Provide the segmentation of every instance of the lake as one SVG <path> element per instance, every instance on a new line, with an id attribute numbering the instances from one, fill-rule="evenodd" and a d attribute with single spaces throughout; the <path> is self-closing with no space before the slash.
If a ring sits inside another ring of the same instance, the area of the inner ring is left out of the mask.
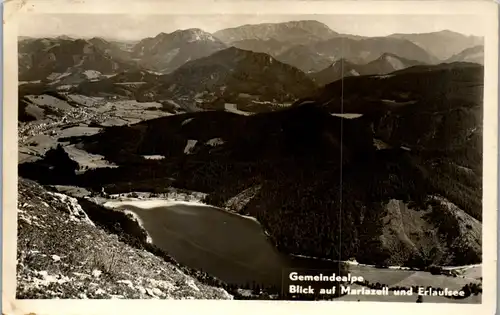
<path id="1" fill-rule="evenodd" d="M 290 268 L 337 269 L 338 263 L 314 259 L 293 257 L 280 253 L 269 240 L 258 222 L 211 206 L 204 206 L 177 204 L 175 205 L 145 209 L 129 205 L 123 205 L 118 208 L 134 211 L 140 218 L 144 227 L 148 232 L 155 245 L 163 249 L 183 265 L 206 272 L 228 283 L 242 285 L 255 283 L 260 284 L 280 286 L 283 280 L 282 273 L 288 274 Z"/>

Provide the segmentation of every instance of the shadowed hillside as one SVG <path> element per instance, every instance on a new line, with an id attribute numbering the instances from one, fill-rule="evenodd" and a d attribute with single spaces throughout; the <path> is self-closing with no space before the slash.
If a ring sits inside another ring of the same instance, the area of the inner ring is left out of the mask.
<path id="1" fill-rule="evenodd" d="M 162 76 L 159 84 L 149 84 L 140 90 L 145 99 L 151 98 L 156 99 L 201 95 L 224 99 L 228 102 L 235 101 L 244 94 L 250 97 L 254 96 L 261 100 L 291 101 L 314 92 L 316 86 L 303 72 L 291 66 L 281 63 L 267 54 L 251 52 L 231 47 L 206 57 L 186 63 L 171 74 Z"/>
<path id="2" fill-rule="evenodd" d="M 383 76 L 350 77 L 340 81 L 327 85 L 319 95 L 311 100 L 323 106 L 330 112 L 362 113 L 374 117 L 373 124 L 375 136 L 391 147 L 403 147 L 415 154 L 419 154 L 426 159 L 425 164 L 433 170 L 428 175 L 433 177 L 432 183 L 440 193 L 447 194 L 466 211 L 479 220 L 482 212 L 481 203 L 482 144 L 483 94 L 483 67 L 477 64 L 465 63 L 453 63 L 434 66 L 415 66 Z"/>
<path id="3" fill-rule="evenodd" d="M 357 119 L 345 119 L 333 116 L 319 103 L 310 103 L 279 111 L 251 116 L 241 116 L 223 112 L 203 112 L 179 115 L 142 122 L 132 126 L 107 128 L 104 133 L 84 138 L 69 139 L 75 143 L 83 141 L 84 148 L 92 153 L 101 154 L 121 167 L 117 169 L 104 169 L 89 171 L 80 176 L 73 176 L 71 170 L 62 170 L 58 178 L 44 170 L 50 161 L 21 165 L 20 172 L 26 176 L 40 176 L 48 183 L 60 180 L 95 189 L 103 188 L 112 193 L 139 190 L 161 191 L 162 187 L 173 186 L 208 193 L 207 202 L 224 207 L 228 201 L 248 189 L 254 190 L 241 212 L 255 216 L 269 233 L 280 250 L 287 252 L 334 259 L 355 257 L 360 263 L 426 265 L 433 263 L 461 265 L 480 261 L 480 214 L 474 203 L 480 204 L 476 178 L 466 172 L 462 175 L 469 181 L 462 183 L 454 172 L 436 174 L 429 156 L 449 166 L 448 151 L 437 153 L 433 150 L 409 151 L 396 147 L 379 150 L 374 143 L 378 116 L 367 115 Z M 463 200 L 463 192 L 443 186 L 457 183 L 474 192 Z M 422 218 L 408 231 L 406 217 L 416 215 Z M 140 155 L 164 155 L 164 160 L 144 160 Z M 383 222 L 395 212 L 400 219 L 389 224 Z M 434 211 L 438 207 L 444 207 L 446 213 Z M 440 215 L 442 220 L 433 220 Z M 465 240 L 457 244 L 456 239 Z"/>

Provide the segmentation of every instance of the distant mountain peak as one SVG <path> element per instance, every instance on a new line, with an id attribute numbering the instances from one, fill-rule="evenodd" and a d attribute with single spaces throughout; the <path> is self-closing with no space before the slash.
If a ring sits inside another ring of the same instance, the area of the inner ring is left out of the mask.
<path id="1" fill-rule="evenodd" d="M 110 43 L 108 41 L 101 37 L 94 37 L 90 39 L 87 41 L 93 44 L 98 44 L 109 45 Z"/>
<path id="2" fill-rule="evenodd" d="M 386 59 L 391 57 L 396 58 L 400 58 L 400 57 L 392 53 L 384 52 L 386 53 L 381 54 L 381 56 L 377 59 Z"/>
<path id="3" fill-rule="evenodd" d="M 161 38 L 169 35 L 169 33 L 161 32 L 157 34 L 154 38 Z"/>
<path id="4" fill-rule="evenodd" d="M 55 39 L 66 40 L 73 40 L 73 38 L 69 36 L 65 35 L 60 35 L 54 38 L 57 38 Z"/>
<path id="5" fill-rule="evenodd" d="M 182 29 L 169 33 L 160 33 L 153 38 L 149 37 L 142 40 L 133 47 L 132 54 L 135 58 L 141 58 L 140 66 L 163 73 L 168 73 L 173 71 L 185 63 L 211 54 L 222 49 L 227 48 L 225 44 L 211 34 L 198 28 L 192 28 L 188 29 Z"/>
<path id="6" fill-rule="evenodd" d="M 446 29 L 444 29 L 440 31 L 436 31 L 439 33 L 439 32 L 444 33 L 457 33 L 457 32 Z"/>
<path id="7" fill-rule="evenodd" d="M 213 35 L 201 29 L 197 28 L 192 28 L 188 29 L 183 29 L 177 30 L 171 33 L 166 33 L 162 32 L 155 36 L 154 38 L 158 40 L 170 40 L 174 39 L 179 40 L 190 42 L 199 41 L 210 41 L 215 42 L 219 40 L 213 36 Z"/>
<path id="8" fill-rule="evenodd" d="M 378 62 L 386 62 L 393 63 L 395 62 L 399 64 L 399 63 L 408 61 L 410 61 L 405 58 L 403 58 L 395 54 L 386 52 L 387 53 L 383 53 L 379 58 L 377 58 L 374 62 L 380 61 Z"/>
<path id="9" fill-rule="evenodd" d="M 309 43 L 313 40 L 321 39 L 322 40 L 328 39 L 338 35 L 339 34 L 332 30 L 325 24 L 315 20 L 291 20 L 293 21 L 268 23 L 250 24 L 220 30 L 214 33 L 214 36 L 226 42 L 234 42 L 244 40 L 258 39 L 259 40 L 267 40 L 274 39 L 280 41 L 289 41 L 298 44 Z"/>
<path id="10" fill-rule="evenodd" d="M 233 28 L 231 29 L 235 29 L 241 27 L 247 27 L 266 26 L 278 26 L 280 25 L 292 27 L 297 27 L 318 26 L 328 28 L 330 28 L 325 24 L 316 20 L 292 20 L 284 22 L 270 22 L 266 23 L 246 24 Z"/>
<path id="11" fill-rule="evenodd" d="M 468 38 L 481 38 L 481 36 L 477 36 L 475 35 L 462 33 L 446 29 L 444 29 L 444 30 L 426 33 L 423 34 L 428 34 L 441 35 L 450 37 L 463 38 L 463 37 Z"/>
<path id="12" fill-rule="evenodd" d="M 420 33 L 422 32 L 404 33 L 395 33 L 388 36 L 395 36 L 414 35 L 421 35 L 419 36 L 432 35 L 454 35 L 467 36 L 463 34 L 458 32 L 449 30 L 448 29 L 444 29 L 439 31 L 426 32 Z"/>
<path id="13" fill-rule="evenodd" d="M 203 30 L 199 28 L 190 28 L 186 29 L 180 29 L 173 32 L 174 33 L 196 33 L 194 34 L 208 33 Z"/>
<path id="14" fill-rule="evenodd" d="M 90 42 L 92 40 L 96 40 L 106 42 L 108 41 L 102 37 L 96 36 L 94 38 L 93 36 L 90 40 L 89 38 Z"/>
<path id="15" fill-rule="evenodd" d="M 305 28 L 309 26 L 329 28 L 329 27 L 325 24 L 316 20 L 291 20 L 291 21 L 280 23 L 269 23 L 272 24 L 280 24 L 287 25 L 295 27 L 301 27 Z"/>

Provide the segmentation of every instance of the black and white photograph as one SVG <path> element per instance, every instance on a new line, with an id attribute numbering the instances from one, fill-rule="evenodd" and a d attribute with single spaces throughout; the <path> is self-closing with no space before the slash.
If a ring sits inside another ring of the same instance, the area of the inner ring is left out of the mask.
<path id="1" fill-rule="evenodd" d="M 485 137 L 485 84 L 488 19 L 478 14 L 380 14 L 290 13 L 174 14 L 159 11 L 155 13 L 19 13 L 17 28 L 17 183 L 15 299 L 128 299 L 295 301 L 444 303 L 449 304 L 483 304 L 484 252 L 483 221 L 488 210 L 496 221 L 496 209 L 484 207 Z"/>

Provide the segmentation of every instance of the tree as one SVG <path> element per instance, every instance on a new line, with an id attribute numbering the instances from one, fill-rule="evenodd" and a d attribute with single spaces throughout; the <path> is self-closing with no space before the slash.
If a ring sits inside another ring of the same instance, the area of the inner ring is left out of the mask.
<path id="1" fill-rule="evenodd" d="M 255 295 L 259 295 L 261 291 L 259 284 L 256 284 L 253 289 L 253 292 L 251 292 Z"/>
<path id="2" fill-rule="evenodd" d="M 465 297 L 469 297 L 472 293 L 471 289 L 469 285 L 470 284 L 467 284 L 463 286 L 462 291 L 464 291 L 464 295 Z"/>

